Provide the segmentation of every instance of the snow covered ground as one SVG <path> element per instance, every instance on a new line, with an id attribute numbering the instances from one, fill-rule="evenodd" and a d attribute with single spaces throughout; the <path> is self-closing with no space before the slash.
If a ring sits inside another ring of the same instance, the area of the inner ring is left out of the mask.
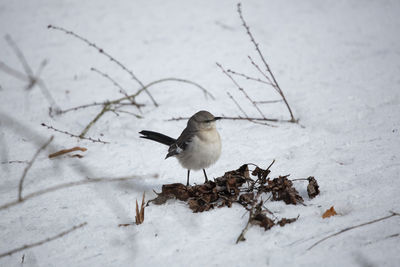
<path id="1" fill-rule="evenodd" d="M 400 212 L 400 45 L 400 1 L 390 1 L 243 1 L 243 13 L 301 125 L 280 123 L 272 127 L 237 121 L 219 121 L 218 128 L 224 144 L 221 159 L 207 171 L 210 177 L 217 177 L 250 161 L 266 168 L 274 158 L 271 177 L 290 173 L 292 178 L 316 176 L 322 193 L 313 200 L 308 199 L 303 181 L 295 184 L 305 199 L 307 206 L 286 205 L 282 202 L 267 202 L 267 207 L 280 217 L 300 217 L 295 223 L 265 231 L 257 226 L 250 227 L 245 242 L 234 244 L 248 218 L 241 205 L 194 214 L 182 201 L 168 201 L 166 205 L 146 207 L 144 224 L 122 227 L 117 225 L 134 221 L 135 202 L 145 192 L 148 199 L 166 183 L 185 182 L 186 172 L 174 159 L 163 160 L 167 148 L 137 137 L 141 129 L 156 130 L 177 138 L 186 121 L 165 121 L 173 117 L 189 116 L 204 108 L 216 115 L 237 116 L 241 113 L 225 93 L 230 92 L 251 117 L 259 114 L 214 63 L 245 73 L 257 75 L 246 56 L 257 56 L 239 20 L 234 1 L 107 1 L 101 0 L 79 1 L 22 1 L 0 0 L 0 36 L 11 35 L 35 71 L 45 58 L 49 61 L 41 76 L 59 106 L 64 109 L 84 104 L 119 98 L 121 94 L 109 81 L 89 69 L 94 67 L 110 75 L 131 94 L 139 88 L 129 75 L 95 50 L 76 39 L 61 32 L 47 29 L 48 24 L 64 27 L 94 42 L 133 71 L 145 84 L 166 77 L 184 78 L 200 84 L 209 90 L 217 99 L 206 99 L 199 89 L 184 83 L 168 82 L 151 87 L 152 93 L 161 106 L 155 108 L 144 93 L 137 100 L 146 104 L 141 120 L 127 114 L 106 113 L 90 130 L 88 136 L 109 141 L 107 145 L 78 140 L 42 127 L 41 122 L 78 134 L 99 111 L 99 107 L 82 110 L 51 118 L 48 114 L 48 104 L 37 86 L 28 92 L 23 88 L 27 85 L 0 70 L 0 161 L 30 160 L 38 149 L 53 134 L 55 138 L 48 150 L 40 154 L 25 178 L 23 195 L 62 183 L 97 177 L 113 178 L 139 175 L 137 179 L 115 183 L 101 183 L 77 186 L 48 193 L 28 200 L 21 204 L 0 210 L 0 254 L 53 236 L 83 222 L 87 225 L 51 242 L 0 258 L 0 266 L 309 266 L 397 266 L 400 259 L 400 220 L 398 216 L 347 232 L 327 240 L 308 251 L 309 246 L 328 235 L 345 228 L 389 215 L 389 211 Z M 13 163 L 0 165 L 0 206 L 17 199 L 19 181 L 26 164 Z M 270 87 L 242 81 L 247 92 L 257 100 L 273 100 L 279 97 Z M 62 157 L 51 160 L 46 156 L 50 153 L 77 145 L 88 148 L 82 159 Z M 0 39 L 0 61 L 21 71 L 21 64 L 5 40 Z M 285 106 L 279 103 L 261 107 L 267 116 L 288 119 Z M 322 212 L 334 205 L 339 215 L 322 220 Z M 202 172 L 193 172 L 192 183 L 203 183 Z"/>

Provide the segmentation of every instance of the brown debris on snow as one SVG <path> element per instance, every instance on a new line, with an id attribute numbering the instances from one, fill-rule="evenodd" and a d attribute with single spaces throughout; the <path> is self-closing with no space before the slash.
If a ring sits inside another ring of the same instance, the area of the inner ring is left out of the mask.
<path id="1" fill-rule="evenodd" d="M 180 183 L 168 184 L 162 186 L 162 191 L 158 193 L 156 198 L 149 201 L 158 205 L 163 204 L 170 199 L 176 199 L 187 202 L 190 208 L 195 212 L 200 212 L 209 210 L 215 207 L 231 206 L 235 202 L 247 207 L 252 204 L 257 195 L 264 193 L 271 193 L 273 201 L 283 200 L 287 204 L 296 204 L 305 202 L 299 194 L 297 190 L 293 187 L 292 181 L 288 179 L 288 175 L 284 176 L 280 176 L 271 180 L 268 176 L 270 172 L 269 168 L 264 170 L 257 166 L 250 174 L 247 164 L 243 164 L 239 169 L 227 172 L 222 176 L 200 185 L 186 186 Z M 319 192 L 317 183 L 314 177 L 308 177 L 311 185 L 309 190 L 314 196 Z"/>
<path id="2" fill-rule="evenodd" d="M 283 218 L 276 223 L 282 227 L 287 224 L 289 224 L 295 222 L 298 218 L 299 217 L 295 218 Z"/>
<path id="3" fill-rule="evenodd" d="M 286 178 L 289 176 L 280 176 L 277 178 L 272 179 L 274 180 L 267 180 L 268 183 L 266 187 L 266 192 L 271 192 L 272 194 L 272 199 L 276 201 L 281 200 L 282 200 L 287 204 L 292 204 L 296 205 L 298 203 L 302 203 L 304 202 L 303 198 L 299 195 L 298 191 L 293 187 L 293 182 Z"/>
<path id="4" fill-rule="evenodd" d="M 319 186 L 315 178 L 311 176 L 307 178 L 307 179 L 309 183 L 307 187 L 307 192 L 310 199 L 311 197 L 311 199 L 318 195 L 320 193 L 319 188 Z"/>
<path id="5" fill-rule="evenodd" d="M 76 151 L 80 151 L 84 152 L 87 151 L 87 148 L 77 146 L 70 149 L 64 149 L 56 152 L 49 155 L 47 156 L 50 158 L 54 158 L 65 154 L 68 153 Z M 77 154 L 72 156 L 77 157 L 79 157 L 80 158 L 84 156 Z"/>
<path id="6" fill-rule="evenodd" d="M 186 186 L 180 183 L 169 184 L 163 185 L 160 193 L 156 193 L 157 197 L 149 202 L 153 203 L 157 205 L 163 204 L 170 199 L 177 199 L 186 202 L 193 212 L 204 212 L 216 208 L 227 207 L 231 207 L 233 203 L 237 203 L 243 206 L 246 210 L 250 212 L 249 219 L 246 230 L 249 224 L 254 225 L 258 225 L 266 230 L 276 225 L 284 226 L 297 220 L 297 218 L 281 218 L 280 220 L 267 217 L 266 213 L 273 214 L 264 205 L 264 201 L 259 199 L 262 194 L 269 195 L 273 201 L 283 201 L 287 204 L 303 204 L 304 200 L 293 186 L 292 181 L 287 178 L 289 175 L 279 177 L 272 179 L 268 177 L 272 163 L 267 169 L 263 169 L 253 164 L 244 164 L 239 169 L 227 172 L 222 176 L 202 184 L 190 186 Z M 319 192 L 317 183 L 314 177 L 309 177 L 308 195 L 315 197 Z M 239 241 L 244 240 L 244 231 L 238 239 Z M 253 171 L 249 172 L 249 165 L 255 166 Z"/>
<path id="7" fill-rule="evenodd" d="M 329 217 L 337 215 L 337 213 L 334 208 L 334 206 L 331 206 L 330 209 L 327 209 L 322 216 L 322 218 L 329 218 Z"/>

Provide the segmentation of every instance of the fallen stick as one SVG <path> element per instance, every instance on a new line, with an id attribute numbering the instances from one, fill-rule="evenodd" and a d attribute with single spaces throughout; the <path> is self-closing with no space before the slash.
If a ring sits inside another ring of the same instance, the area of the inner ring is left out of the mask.
<path id="1" fill-rule="evenodd" d="M 390 215 L 377 219 L 364 223 L 346 228 L 341 230 L 340 231 L 333 234 L 329 235 L 322 239 L 316 242 L 311 246 L 308 249 L 307 247 L 307 251 L 311 250 L 313 248 L 324 241 L 335 236 L 353 229 L 361 227 L 367 225 L 371 224 L 396 216 L 400 216 L 400 214 L 392 211 L 390 211 L 391 215 Z"/>
<path id="2" fill-rule="evenodd" d="M 90 184 L 95 183 L 99 183 L 120 182 L 135 179 L 142 177 L 143 176 L 130 176 L 132 177 L 113 178 L 109 179 L 105 178 L 89 178 L 85 180 L 83 180 L 72 182 L 64 183 L 43 189 L 29 194 L 23 197 L 21 200 L 17 199 L 17 200 L 6 203 L 0 206 L 0 210 L 2 210 L 16 205 L 24 202 L 29 199 L 48 193 L 62 189 L 76 186 Z M 151 176 L 156 178 L 156 175 Z"/>
<path id="3" fill-rule="evenodd" d="M 25 245 L 21 247 L 5 252 L 0 254 L 0 258 L 7 256 L 9 256 L 17 252 L 18 252 L 34 247 L 39 246 L 43 244 L 54 240 L 62 237 L 88 224 L 85 222 L 71 228 L 56 235 L 37 242 L 31 244 Z"/>

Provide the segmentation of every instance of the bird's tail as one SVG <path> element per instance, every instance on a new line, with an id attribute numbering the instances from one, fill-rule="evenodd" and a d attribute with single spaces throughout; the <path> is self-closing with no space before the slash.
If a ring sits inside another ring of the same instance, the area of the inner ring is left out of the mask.
<path id="1" fill-rule="evenodd" d="M 176 142 L 176 139 L 170 137 L 160 133 L 156 132 L 143 130 L 144 131 L 139 132 L 142 136 L 139 137 L 155 141 L 168 146 Z"/>

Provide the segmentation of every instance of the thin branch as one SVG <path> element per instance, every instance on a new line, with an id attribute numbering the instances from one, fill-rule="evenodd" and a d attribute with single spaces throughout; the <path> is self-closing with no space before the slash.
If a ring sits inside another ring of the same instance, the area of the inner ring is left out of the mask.
<path id="1" fill-rule="evenodd" d="M 139 95 L 142 91 L 147 89 L 152 86 L 162 82 L 173 81 L 187 83 L 195 86 L 201 89 L 204 93 L 207 97 L 207 95 L 214 99 L 213 95 L 210 93 L 204 88 L 198 84 L 194 82 L 188 80 L 176 78 L 166 78 L 158 80 L 157 80 L 150 83 L 138 91 L 134 94 L 127 96 L 111 101 L 105 102 L 102 109 L 96 116 L 84 129 L 79 136 L 84 137 L 92 126 L 107 112 L 110 111 L 116 111 L 110 106 L 118 104 L 122 104 L 121 102 L 130 98 L 134 98 Z M 70 109 L 71 110 L 75 110 L 79 108 L 80 108 L 84 107 L 82 106 Z M 86 107 L 92 106 L 94 104 L 90 104 L 85 106 Z"/>
<path id="2" fill-rule="evenodd" d="M 291 122 L 291 120 L 285 120 L 275 119 L 265 118 L 249 117 L 245 117 L 237 116 L 239 117 L 222 116 L 221 119 L 228 120 L 245 120 L 255 122 L 267 121 L 274 122 Z M 187 120 L 190 118 L 188 117 L 174 117 L 165 121 L 176 121 Z M 273 125 L 268 125 L 271 126 Z"/>
<path id="3" fill-rule="evenodd" d="M 284 100 L 266 100 L 264 101 L 255 101 L 255 103 L 260 104 L 271 104 L 281 102 Z"/>
<path id="4" fill-rule="evenodd" d="M 29 78 L 33 78 L 34 76 L 33 72 L 29 65 L 28 64 L 26 59 L 22 52 L 13 40 L 10 35 L 7 35 L 4 37 L 8 44 L 13 50 L 17 57 L 21 63 L 23 67 L 25 72 Z"/>
<path id="5" fill-rule="evenodd" d="M 62 133 L 71 136 L 69 137 L 73 137 L 81 139 L 88 140 L 92 142 L 97 143 L 109 144 L 109 142 L 103 141 L 99 139 L 96 139 L 98 140 L 88 137 L 83 137 L 70 133 L 66 131 L 59 130 L 51 126 L 44 123 L 41 123 L 41 126 L 45 127 L 56 132 Z"/>
<path id="6" fill-rule="evenodd" d="M 21 201 L 22 201 L 23 197 L 22 199 L 23 183 L 25 178 L 27 174 L 30 169 L 41 151 L 45 149 L 52 141 L 54 138 L 54 136 L 51 136 L 49 140 L 38 149 L 31 160 L 30 160 L 28 164 L 24 170 L 22 175 L 20 179 L 18 190 L 18 200 Z"/>
<path id="7" fill-rule="evenodd" d="M 268 77 L 268 75 L 262 71 L 258 64 L 256 63 L 255 62 L 252 58 L 252 57 L 248 55 L 248 58 L 253 66 L 255 67 L 257 71 L 265 77 L 273 88 L 279 93 L 279 91 L 276 87 L 276 85 L 272 82 L 270 77 Z"/>
<path id="8" fill-rule="evenodd" d="M 102 106 L 110 102 L 108 101 L 104 102 L 96 102 L 89 104 L 82 105 L 70 108 L 63 110 L 60 111 L 59 114 L 63 114 L 71 111 L 75 111 L 81 109 L 82 109 L 90 107 L 98 106 Z"/>
<path id="9" fill-rule="evenodd" d="M 28 90 L 32 89 L 37 84 L 42 93 L 50 105 L 50 111 L 53 109 L 60 110 L 54 99 L 50 93 L 43 80 L 39 77 L 47 63 L 47 60 L 43 60 L 39 66 L 35 75 L 33 72 L 21 50 L 10 36 L 6 34 L 5 38 L 8 44 L 14 52 L 21 63 L 25 72 L 25 74 L 14 69 L 8 66 L 4 63 L 0 62 L 0 69 L 12 76 L 20 80 L 28 82 L 26 89 Z M 52 116 L 52 111 L 49 115 Z"/>
<path id="10" fill-rule="evenodd" d="M 395 216 L 400 216 L 400 213 L 395 213 L 397 212 L 390 211 L 391 215 L 390 215 L 377 219 L 364 223 L 346 228 L 339 231 L 333 234 L 329 235 L 322 239 L 316 242 L 311 246 L 308 249 L 307 247 L 307 251 L 311 250 L 313 248 L 324 241 L 328 239 L 350 230 L 374 223 L 388 219 Z"/>
<path id="11" fill-rule="evenodd" d="M 140 108 L 135 101 L 134 98 L 130 97 L 124 88 L 107 74 L 102 72 L 95 68 L 93 66 L 90 70 L 95 72 L 109 80 L 115 86 L 118 88 L 120 93 L 124 95 L 132 104 L 133 105 L 139 108 Z"/>
<path id="12" fill-rule="evenodd" d="M 71 228 L 56 235 L 37 242 L 14 249 L 0 254 L 0 258 L 2 258 L 6 256 L 9 256 L 15 253 L 34 247 L 39 246 L 43 244 L 54 240 L 62 237 L 74 231 L 87 225 L 87 222 L 85 222 Z"/>
<path id="13" fill-rule="evenodd" d="M 209 97 L 213 100 L 215 100 L 215 97 L 207 90 L 202 86 L 199 84 L 192 81 L 186 79 L 169 77 L 170 78 L 164 78 L 153 82 L 148 84 L 146 87 L 149 87 L 157 83 L 165 82 L 170 81 L 174 81 L 178 82 L 187 83 L 192 85 L 202 90 L 206 98 Z"/>
<path id="14" fill-rule="evenodd" d="M 122 101 L 127 100 L 131 98 L 134 98 L 140 94 L 143 90 L 148 89 L 154 85 L 164 82 L 173 81 L 191 84 L 192 85 L 202 90 L 206 97 L 210 97 L 211 99 L 215 100 L 215 98 L 210 92 L 200 85 L 196 83 L 189 80 L 179 78 L 175 78 L 171 77 L 169 78 L 165 78 L 154 81 L 146 85 L 145 88 L 141 88 L 140 90 L 133 94 L 120 98 L 110 101 L 100 102 L 96 102 L 66 109 L 61 111 L 60 114 L 66 113 L 68 112 L 95 106 L 103 106 L 107 104 L 121 104 Z M 145 104 L 141 104 L 135 103 L 141 107 Z"/>
<path id="15" fill-rule="evenodd" d="M 250 97 L 247 93 L 235 80 L 222 66 L 221 64 L 217 63 L 216 63 L 217 65 L 227 77 L 231 79 L 231 80 L 236 86 L 253 105 L 264 119 L 265 117 L 265 116 L 259 108 L 256 102 L 251 98 Z"/>
<path id="16" fill-rule="evenodd" d="M 3 62 L 0 61 L 0 69 L 4 72 L 15 78 L 25 82 L 29 82 L 30 80 L 24 73 L 20 72 L 9 66 Z"/>
<path id="17" fill-rule="evenodd" d="M 127 111 L 118 109 L 109 109 L 109 111 L 114 112 L 118 114 L 119 113 L 123 113 L 128 114 L 134 116 L 139 119 L 142 119 L 143 117 L 143 116 L 136 114 L 132 112 Z"/>
<path id="18" fill-rule="evenodd" d="M 272 83 L 276 86 L 274 86 L 281 96 L 290 114 L 291 118 L 291 122 L 297 122 L 287 101 L 285 96 L 278 83 L 268 64 L 265 59 L 259 48 L 259 45 L 255 40 L 250 30 L 250 28 L 247 24 L 243 16 L 240 3 L 238 3 L 237 8 L 237 10 L 243 26 L 246 30 L 247 34 L 250 38 L 251 41 L 254 45 L 257 52 L 265 67 L 267 71 L 270 75 L 272 79 Z"/>
<path id="19" fill-rule="evenodd" d="M 237 244 L 242 241 L 243 241 L 247 240 L 245 238 L 246 231 L 247 232 L 250 225 L 251 221 L 253 217 L 254 207 L 255 206 L 254 202 L 254 200 L 251 208 L 249 212 L 249 217 L 247 222 L 241 233 L 238 237 L 236 241 L 236 245 Z"/>
<path id="20" fill-rule="evenodd" d="M 242 73 L 239 73 L 230 69 L 228 69 L 227 72 L 232 74 L 238 76 L 245 78 L 246 80 L 250 80 L 266 84 L 271 86 L 275 86 L 269 81 L 266 81 L 262 80 L 259 78 L 255 78 Z"/>
<path id="21" fill-rule="evenodd" d="M 386 240 L 391 238 L 395 238 L 400 236 L 400 233 L 396 233 L 396 234 L 389 235 L 374 241 L 371 241 L 366 243 L 367 245 L 372 244 L 377 242 Z"/>
<path id="22" fill-rule="evenodd" d="M 89 178 L 85 180 L 64 183 L 50 187 L 28 194 L 27 195 L 23 197 L 21 201 L 17 200 L 6 203 L 0 206 L 0 210 L 2 210 L 22 203 L 32 198 L 34 198 L 42 195 L 48 193 L 53 192 L 58 190 L 72 187 L 77 186 L 98 183 L 102 183 L 119 182 L 131 180 L 141 178 L 141 176 L 129 176 L 131 177 L 111 178 L 112 179 L 106 178 Z M 156 177 L 154 174 L 152 177 Z"/>
<path id="23" fill-rule="evenodd" d="M 100 117 L 108 111 L 110 111 L 110 104 L 105 104 L 101 111 L 96 116 L 84 129 L 81 133 L 80 132 L 79 138 L 85 138 L 84 136 L 86 135 L 89 130 L 100 118 Z"/>
<path id="24" fill-rule="evenodd" d="M 25 164 L 30 163 L 26 160 L 12 160 L 10 161 L 4 161 L 0 163 L 2 164 L 6 164 L 21 163 Z"/>
<path id="25" fill-rule="evenodd" d="M 246 118 L 250 118 L 249 117 L 239 104 L 228 91 L 227 94 L 229 97 L 235 104 L 244 115 Z"/>
<path id="26" fill-rule="evenodd" d="M 105 56 L 111 61 L 113 62 L 129 74 L 133 80 L 134 80 L 143 88 L 145 88 L 145 85 L 138 79 L 136 75 L 123 64 L 94 43 L 91 42 L 85 38 L 77 34 L 72 31 L 67 30 L 61 27 L 56 26 L 52 25 L 48 25 L 48 29 L 52 29 L 61 31 L 78 39 L 84 42 L 91 47 L 95 48 L 97 51 Z M 144 89 L 144 90 L 151 100 L 156 107 L 158 107 L 158 104 L 150 93 L 147 89 Z"/>

